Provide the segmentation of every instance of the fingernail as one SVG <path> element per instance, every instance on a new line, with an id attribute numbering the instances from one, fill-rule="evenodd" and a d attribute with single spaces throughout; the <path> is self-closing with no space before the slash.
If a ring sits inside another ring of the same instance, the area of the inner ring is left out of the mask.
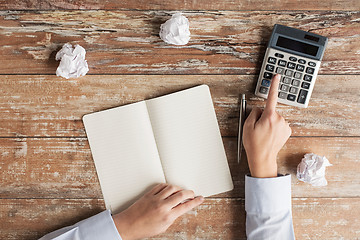
<path id="1" fill-rule="evenodd" d="M 197 197 L 201 200 L 199 201 L 204 201 L 204 197 L 202 196 Z"/>

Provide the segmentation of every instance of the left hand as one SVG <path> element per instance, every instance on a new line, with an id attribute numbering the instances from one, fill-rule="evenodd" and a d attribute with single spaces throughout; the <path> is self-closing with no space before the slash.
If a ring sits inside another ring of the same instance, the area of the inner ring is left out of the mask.
<path id="1" fill-rule="evenodd" d="M 204 201 L 204 197 L 195 197 L 193 191 L 189 190 L 184 190 L 177 186 L 162 183 L 156 186 L 127 209 L 120 213 L 113 216 L 115 224 L 123 240 L 131 240 L 149 237 L 165 232 L 168 228 L 177 218 L 200 204 Z"/>

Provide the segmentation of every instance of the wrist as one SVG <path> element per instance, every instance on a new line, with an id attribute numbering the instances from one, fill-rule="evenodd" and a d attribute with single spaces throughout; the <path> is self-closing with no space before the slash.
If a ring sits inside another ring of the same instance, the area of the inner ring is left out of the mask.
<path id="1" fill-rule="evenodd" d="M 122 212 L 112 216 L 113 220 L 118 231 L 122 239 L 123 240 L 133 240 L 136 239 L 132 236 L 131 231 L 131 225 L 129 222 L 129 220 L 124 212 Z"/>
<path id="2" fill-rule="evenodd" d="M 271 158 L 267 159 L 264 161 L 249 161 L 249 166 L 250 172 L 252 177 L 261 178 L 270 178 L 277 177 L 277 169 L 276 156 L 275 158 Z"/>

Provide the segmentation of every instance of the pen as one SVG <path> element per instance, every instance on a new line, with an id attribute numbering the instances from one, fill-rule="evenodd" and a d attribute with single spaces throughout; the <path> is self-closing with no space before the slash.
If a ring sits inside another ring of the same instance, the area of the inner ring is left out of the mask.
<path id="1" fill-rule="evenodd" d="M 240 104 L 239 120 L 239 124 L 238 141 L 238 149 L 237 160 L 238 164 L 240 163 L 242 150 L 242 138 L 243 126 L 246 116 L 246 101 L 245 94 L 242 94 L 242 96 Z"/>

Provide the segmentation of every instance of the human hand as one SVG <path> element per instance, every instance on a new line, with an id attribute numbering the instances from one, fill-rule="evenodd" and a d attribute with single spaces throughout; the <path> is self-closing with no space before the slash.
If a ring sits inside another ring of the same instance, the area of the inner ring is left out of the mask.
<path id="1" fill-rule="evenodd" d="M 123 240 L 130 240 L 144 238 L 153 236 L 165 232 L 168 228 L 177 218 L 203 202 L 204 198 L 200 196 L 194 198 L 194 192 L 190 190 L 184 190 L 177 186 L 162 183 L 156 186 L 137 201 L 126 210 L 113 216 L 113 219 L 118 230 Z"/>
<path id="2" fill-rule="evenodd" d="M 276 159 L 278 153 L 291 135 L 291 129 L 285 119 L 277 113 L 275 109 L 276 107 L 278 95 L 278 88 L 281 76 L 278 74 L 273 77 L 267 100 L 265 109 L 263 111 L 258 108 L 254 108 L 249 115 L 244 123 L 243 136 L 243 144 L 246 151 L 251 176 L 260 178 L 277 177 L 277 166 Z"/>

